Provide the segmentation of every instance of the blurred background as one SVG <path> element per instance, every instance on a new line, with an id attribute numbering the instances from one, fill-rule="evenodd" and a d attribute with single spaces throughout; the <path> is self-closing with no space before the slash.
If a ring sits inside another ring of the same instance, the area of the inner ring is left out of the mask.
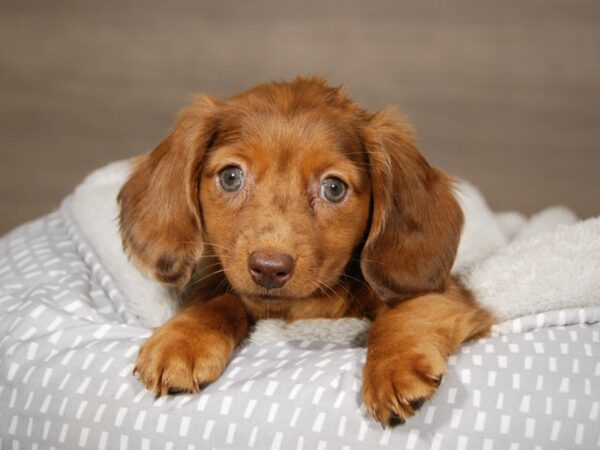
<path id="1" fill-rule="evenodd" d="M 477 185 L 495 210 L 517 210 L 529 214 L 556 203 L 566 205 L 583 217 L 600 214 L 600 4 L 599 0 L 405 1 L 306 0 L 302 1 L 259 0 L 245 1 L 109 1 L 94 2 L 1 0 L 0 9 L 0 235 L 23 222 L 53 210 L 87 173 L 109 162 L 152 150 L 169 128 L 177 111 L 198 91 L 226 97 L 261 81 L 286 79 L 299 74 L 323 73 L 332 83 L 343 84 L 355 99 L 373 110 L 395 103 L 415 123 L 423 153 L 436 165 Z"/>

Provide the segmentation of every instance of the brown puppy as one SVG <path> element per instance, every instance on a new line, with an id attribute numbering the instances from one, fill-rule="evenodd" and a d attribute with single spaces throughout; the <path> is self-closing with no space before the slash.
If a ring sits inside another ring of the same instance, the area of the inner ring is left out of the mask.
<path id="1" fill-rule="evenodd" d="M 217 380 L 254 320 L 271 317 L 291 320 L 313 318 L 368 317 L 374 321 L 369 336 L 363 386 L 364 403 L 375 418 L 385 424 L 402 422 L 432 396 L 446 370 L 445 358 L 463 342 L 487 333 L 493 320 L 449 275 L 460 237 L 463 215 L 454 197 L 450 179 L 428 164 L 418 150 L 409 127 L 391 110 L 371 114 L 352 102 L 340 89 L 330 87 L 320 78 L 298 78 L 292 82 L 263 84 L 224 101 L 203 96 L 181 113 L 172 132 L 152 153 L 142 157 L 120 193 L 120 225 L 125 250 L 138 265 L 160 281 L 177 286 L 186 300 L 183 310 L 157 330 L 141 348 L 135 368 L 144 384 L 159 395 L 175 391 L 198 391 L 203 384 Z"/>

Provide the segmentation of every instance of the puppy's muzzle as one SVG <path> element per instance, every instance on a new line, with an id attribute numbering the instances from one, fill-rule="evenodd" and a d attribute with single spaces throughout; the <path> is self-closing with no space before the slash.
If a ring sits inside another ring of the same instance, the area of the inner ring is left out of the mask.
<path id="1" fill-rule="evenodd" d="M 254 282 L 259 285 L 268 289 L 279 288 L 283 286 L 290 279 L 294 269 L 294 260 L 292 256 L 287 254 L 261 251 L 254 251 L 249 255 L 248 262 L 248 268 Z"/>

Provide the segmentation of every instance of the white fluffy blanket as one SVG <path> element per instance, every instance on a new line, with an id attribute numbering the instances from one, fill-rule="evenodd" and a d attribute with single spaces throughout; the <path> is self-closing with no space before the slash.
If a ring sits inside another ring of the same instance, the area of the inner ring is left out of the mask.
<path id="1" fill-rule="evenodd" d="M 563 207 L 549 208 L 529 218 L 515 212 L 495 213 L 491 211 L 480 192 L 468 182 L 459 182 L 457 193 L 465 214 L 465 227 L 453 270 L 475 294 L 480 304 L 491 310 L 500 321 L 551 310 L 589 306 L 600 306 L 600 217 L 579 221 L 573 212 Z M 116 196 L 130 169 L 129 163 L 125 161 L 111 164 L 92 173 L 85 180 L 65 202 L 63 208 L 71 217 L 130 302 L 129 307 L 145 326 L 156 327 L 171 316 L 178 306 L 177 295 L 170 289 L 144 277 L 129 262 L 123 252 L 117 226 L 118 211 Z M 331 341 L 347 342 L 367 328 L 367 322 L 355 319 L 346 319 L 338 321 L 327 321 L 329 326 L 322 326 L 321 320 L 301 321 L 287 325 L 280 321 L 273 320 L 260 322 L 252 337 L 253 342 L 261 342 L 292 338 L 321 338 Z"/>

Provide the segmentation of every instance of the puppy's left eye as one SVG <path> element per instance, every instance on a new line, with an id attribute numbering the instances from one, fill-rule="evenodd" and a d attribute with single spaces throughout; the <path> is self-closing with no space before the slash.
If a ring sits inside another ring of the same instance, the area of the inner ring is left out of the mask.
<path id="1" fill-rule="evenodd" d="M 243 186 L 244 182 L 244 175 L 242 169 L 236 166 L 228 166 L 219 173 L 219 182 L 223 190 L 229 192 L 233 192 L 239 190 Z"/>
<path id="2" fill-rule="evenodd" d="M 342 201 L 345 197 L 347 192 L 347 185 L 340 179 L 336 177 L 329 177 L 322 181 L 321 188 L 321 196 L 326 200 L 333 203 L 338 203 Z"/>

